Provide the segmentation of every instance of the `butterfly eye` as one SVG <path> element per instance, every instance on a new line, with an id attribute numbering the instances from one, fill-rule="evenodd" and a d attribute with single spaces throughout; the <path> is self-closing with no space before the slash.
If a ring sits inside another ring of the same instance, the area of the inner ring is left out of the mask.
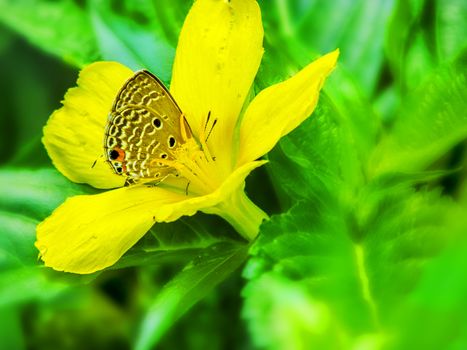
<path id="1" fill-rule="evenodd" d="M 159 118 L 155 118 L 153 121 L 153 125 L 158 129 L 160 129 L 162 126 L 162 122 Z"/>
<path id="2" fill-rule="evenodd" d="M 169 148 L 173 148 L 175 146 L 176 142 L 175 138 L 173 136 L 169 136 L 168 141 Z"/>
<path id="3" fill-rule="evenodd" d="M 167 158 L 167 154 L 165 153 L 161 153 L 160 157 L 164 159 Z"/>

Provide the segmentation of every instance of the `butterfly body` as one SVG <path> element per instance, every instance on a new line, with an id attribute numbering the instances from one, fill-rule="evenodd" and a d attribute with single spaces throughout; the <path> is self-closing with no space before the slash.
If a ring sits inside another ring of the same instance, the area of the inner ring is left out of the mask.
<path id="1" fill-rule="evenodd" d="M 177 170 L 168 162 L 176 159 L 175 152 L 178 147 L 184 144 L 191 135 L 190 129 L 186 122 L 180 109 L 168 91 L 159 79 L 147 71 L 143 70 L 135 73 L 124 85 L 117 95 L 109 115 L 104 137 L 104 150 L 105 158 L 115 173 L 126 177 L 126 185 L 141 182 L 149 182 L 158 183 L 170 175 L 178 175 Z"/>

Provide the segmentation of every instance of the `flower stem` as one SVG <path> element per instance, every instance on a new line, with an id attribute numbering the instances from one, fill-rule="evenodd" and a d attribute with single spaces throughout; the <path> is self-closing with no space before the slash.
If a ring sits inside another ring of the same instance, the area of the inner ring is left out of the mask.
<path id="1" fill-rule="evenodd" d="M 231 197 L 226 201 L 222 202 L 217 208 L 218 209 L 217 213 L 233 226 L 238 233 L 247 240 L 251 241 L 255 239 L 259 232 L 259 228 L 263 220 L 268 218 L 267 214 L 252 202 L 247 196 L 243 190 L 240 190 L 233 193 Z"/>

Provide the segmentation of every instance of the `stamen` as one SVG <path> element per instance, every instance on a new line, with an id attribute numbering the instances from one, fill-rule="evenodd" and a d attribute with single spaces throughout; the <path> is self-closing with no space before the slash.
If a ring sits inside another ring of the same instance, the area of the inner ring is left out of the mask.
<path id="1" fill-rule="evenodd" d="M 211 113 L 211 111 L 209 111 L 207 115 L 205 126 L 202 131 L 200 137 L 200 141 L 202 148 L 202 149 L 205 154 L 208 161 L 214 160 L 210 153 L 207 145 L 207 141 L 212 131 L 212 127 L 211 130 L 210 129 L 209 134 L 206 138 L 206 131 L 208 123 L 210 119 Z M 217 120 L 216 118 L 214 124 L 214 126 Z"/>
<path id="2" fill-rule="evenodd" d="M 215 126 L 217 122 L 217 117 L 213 122 L 213 123 L 209 132 L 206 138 L 205 142 L 207 142 L 207 140 L 208 140 L 210 136 L 212 131 L 213 131 L 214 127 Z"/>
<path id="3" fill-rule="evenodd" d="M 206 189 L 211 190 L 217 187 L 217 181 L 215 165 L 211 160 L 208 149 L 206 145 L 202 151 L 197 144 L 193 141 L 177 149 L 176 160 L 183 165 L 184 169 L 180 171 L 182 175 L 190 181 L 195 188 L 201 187 Z"/>
<path id="4" fill-rule="evenodd" d="M 211 113 L 211 111 L 209 111 L 207 117 L 204 127 L 204 133 L 206 132 L 207 126 L 209 122 Z"/>
<path id="5" fill-rule="evenodd" d="M 183 142 L 179 143 L 170 151 L 171 155 L 170 159 L 160 157 L 151 160 L 150 166 L 164 166 L 172 168 L 177 171 L 179 175 L 188 181 L 184 192 L 188 195 L 189 187 L 193 193 L 210 193 L 218 187 L 219 183 L 218 173 L 214 159 L 211 155 L 206 141 L 208 140 L 217 121 L 211 118 L 211 111 L 209 111 L 206 117 L 206 122 L 204 126 L 200 131 L 199 140 L 192 137 L 191 129 L 184 115 L 180 115 L 180 130 Z M 210 121 L 213 124 L 209 125 Z"/>

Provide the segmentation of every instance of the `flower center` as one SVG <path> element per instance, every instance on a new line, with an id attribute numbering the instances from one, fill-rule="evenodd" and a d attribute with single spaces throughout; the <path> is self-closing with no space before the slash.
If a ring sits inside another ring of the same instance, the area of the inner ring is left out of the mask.
<path id="1" fill-rule="evenodd" d="M 205 142 L 202 142 L 201 147 L 199 145 L 195 140 L 191 138 L 184 144 L 179 147 L 175 152 L 176 160 L 174 166 L 178 170 L 180 175 L 189 181 L 189 192 L 198 194 L 207 194 L 212 192 L 219 187 L 222 182 L 215 159 L 211 154 Z"/>
<path id="2" fill-rule="evenodd" d="M 173 152 L 174 160 L 160 159 L 155 160 L 156 162 L 175 168 L 179 176 L 187 180 L 186 192 L 195 195 L 203 195 L 211 193 L 219 187 L 224 179 L 216 161 L 216 157 L 212 155 L 207 144 L 207 140 L 212 133 L 218 119 L 210 120 L 210 112 L 207 116 L 205 126 L 201 131 L 199 137 L 199 141 L 195 140 L 185 128 L 185 124 L 181 122 L 182 128 L 182 135 L 184 135 L 184 142 L 180 144 Z"/>

